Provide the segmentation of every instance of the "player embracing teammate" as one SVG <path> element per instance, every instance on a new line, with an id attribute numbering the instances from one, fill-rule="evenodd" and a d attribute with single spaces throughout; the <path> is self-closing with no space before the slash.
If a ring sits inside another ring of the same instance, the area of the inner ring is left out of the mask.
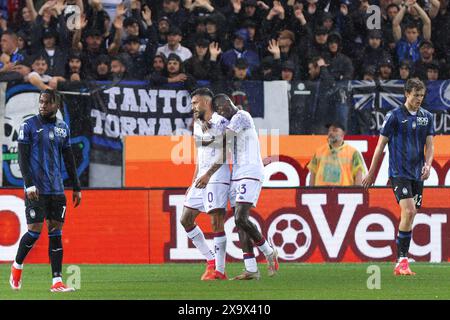
<path id="1" fill-rule="evenodd" d="M 245 268 L 243 273 L 233 278 L 235 280 L 259 280 L 260 276 L 253 249 L 255 244 L 267 258 L 269 276 L 275 275 L 279 268 L 277 252 L 262 235 L 257 228 L 249 219 L 250 209 L 256 206 L 262 186 L 264 175 L 258 137 L 253 121 L 249 113 L 238 109 L 227 95 L 223 94 L 213 96 L 209 89 L 201 88 L 191 94 L 191 101 L 194 114 L 194 132 L 198 153 L 198 159 L 197 168 L 192 185 L 187 191 L 182 222 L 189 237 L 207 260 L 207 268 L 201 280 L 227 279 L 225 272 L 226 240 L 224 229 L 224 218 L 228 197 L 234 212 L 235 220 L 243 253 Z M 195 225 L 195 218 L 201 211 L 210 213 L 214 234 L 215 252 L 209 249 L 202 232 L 199 227 Z M 226 155 L 228 150 L 231 151 L 233 161 L 231 177 Z"/>

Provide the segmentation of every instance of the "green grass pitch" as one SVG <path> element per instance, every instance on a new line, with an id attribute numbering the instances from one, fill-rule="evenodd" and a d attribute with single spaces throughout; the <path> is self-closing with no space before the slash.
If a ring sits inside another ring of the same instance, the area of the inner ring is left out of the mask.
<path id="1" fill-rule="evenodd" d="M 135 265 L 79 265 L 81 272 L 81 289 L 71 293 L 50 293 L 50 265 L 25 265 L 22 290 L 18 292 L 12 291 L 9 286 L 9 264 L 0 264 L 0 300 L 19 299 L 133 299 L 170 300 L 174 299 L 205 300 L 251 299 L 290 300 L 313 299 L 450 299 L 450 264 L 412 263 L 410 268 L 418 274 L 412 277 L 394 277 L 392 273 L 393 263 L 359 263 L 355 264 L 341 263 L 313 264 L 285 263 L 280 265 L 279 274 L 273 278 L 268 278 L 265 265 L 259 264 L 262 275 L 261 281 L 199 281 L 205 265 L 198 263 L 189 264 Z M 368 278 L 372 275 L 366 272 L 369 265 L 376 265 L 380 267 L 380 289 L 367 289 Z M 239 274 L 243 267 L 243 263 L 233 263 L 227 265 L 227 272 L 231 277 Z M 64 274 L 65 280 L 70 275 Z M 65 264 L 64 271 L 69 266 Z"/>

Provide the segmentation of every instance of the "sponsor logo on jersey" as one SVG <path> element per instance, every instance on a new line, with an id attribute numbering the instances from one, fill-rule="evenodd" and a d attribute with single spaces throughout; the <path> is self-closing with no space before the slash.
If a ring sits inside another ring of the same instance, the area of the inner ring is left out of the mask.
<path id="1" fill-rule="evenodd" d="M 60 137 L 65 138 L 67 135 L 67 130 L 64 128 L 55 127 L 54 129 L 55 133 L 55 135 Z"/>
<path id="2" fill-rule="evenodd" d="M 428 125 L 428 118 L 426 117 L 417 117 L 417 125 L 421 126 L 425 126 Z"/>

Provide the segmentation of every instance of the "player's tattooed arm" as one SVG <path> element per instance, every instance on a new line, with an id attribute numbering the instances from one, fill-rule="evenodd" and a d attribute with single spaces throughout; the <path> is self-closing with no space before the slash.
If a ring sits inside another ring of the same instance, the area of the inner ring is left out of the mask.
<path id="1" fill-rule="evenodd" d="M 226 140 L 225 136 L 222 136 L 222 152 L 217 152 L 219 155 L 214 164 L 209 168 L 207 172 L 198 179 L 195 186 L 198 188 L 205 188 L 213 174 L 225 163 L 226 155 Z"/>

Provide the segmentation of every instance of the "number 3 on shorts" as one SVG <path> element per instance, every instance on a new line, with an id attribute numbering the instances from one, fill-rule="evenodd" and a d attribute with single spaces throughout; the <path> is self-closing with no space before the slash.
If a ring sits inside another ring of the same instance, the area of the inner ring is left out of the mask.
<path id="1" fill-rule="evenodd" d="M 63 208 L 61 218 L 64 218 L 66 210 L 66 206 L 63 206 Z"/>
<path id="2" fill-rule="evenodd" d="M 241 184 L 240 187 L 239 193 L 241 194 L 245 194 L 247 190 L 246 189 L 246 184 Z"/>

